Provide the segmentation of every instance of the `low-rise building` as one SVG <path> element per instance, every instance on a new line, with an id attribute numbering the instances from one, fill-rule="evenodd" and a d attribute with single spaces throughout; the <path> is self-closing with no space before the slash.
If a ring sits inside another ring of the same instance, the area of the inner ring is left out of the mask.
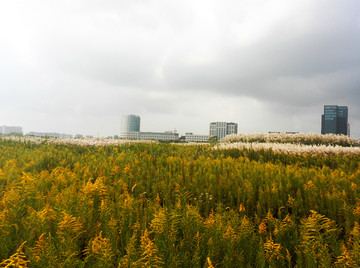
<path id="1" fill-rule="evenodd" d="M 120 138 L 134 140 L 146 140 L 169 141 L 175 141 L 179 140 L 179 134 L 175 132 L 177 131 L 155 132 L 141 132 L 140 129 L 140 117 L 136 115 L 126 115 L 122 117 L 120 131 Z"/>
<path id="2" fill-rule="evenodd" d="M 210 137 L 210 135 L 205 135 L 195 134 L 188 132 L 190 133 L 185 133 L 185 142 L 208 142 L 208 141 Z"/>
<path id="3" fill-rule="evenodd" d="M 137 139 L 144 140 L 150 140 L 167 141 L 177 141 L 179 138 L 179 134 L 175 132 L 168 131 L 166 132 L 139 132 L 139 138 Z"/>
<path id="4" fill-rule="evenodd" d="M 122 132 L 122 138 L 133 140 L 149 140 L 168 141 L 175 141 L 179 139 L 179 134 L 174 132 Z"/>
<path id="5" fill-rule="evenodd" d="M 138 140 L 139 138 L 139 133 L 141 132 L 128 132 L 122 131 L 120 135 L 120 138 L 124 139 L 133 140 Z"/>
<path id="6" fill-rule="evenodd" d="M 71 138 L 74 136 L 70 134 L 57 133 L 55 132 L 35 132 L 33 131 L 26 134 L 27 136 L 42 137 L 47 137 L 64 138 Z"/>

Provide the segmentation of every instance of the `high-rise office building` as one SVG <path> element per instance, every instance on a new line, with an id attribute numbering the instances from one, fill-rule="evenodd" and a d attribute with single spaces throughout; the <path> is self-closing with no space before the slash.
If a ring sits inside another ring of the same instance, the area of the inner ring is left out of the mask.
<path id="1" fill-rule="evenodd" d="M 229 122 L 211 122 L 210 124 L 210 128 L 209 133 L 210 137 L 216 136 L 219 140 L 223 138 L 228 135 L 233 134 L 237 134 L 238 129 L 238 125 L 237 123 Z"/>
<path id="2" fill-rule="evenodd" d="M 350 135 L 349 131 L 350 127 L 348 123 L 348 107 L 346 106 L 330 105 L 324 105 L 324 113 L 322 116 L 321 130 L 321 134 L 337 134 Z"/>
<path id="3" fill-rule="evenodd" d="M 231 123 L 227 123 L 227 135 L 233 134 L 237 134 L 238 130 L 237 127 L 238 129 L 238 124 L 236 123 L 229 122 Z"/>
<path id="4" fill-rule="evenodd" d="M 125 138 L 127 138 L 135 132 L 140 132 L 140 117 L 136 115 L 123 115 L 121 119 L 120 133 L 120 137 Z"/>

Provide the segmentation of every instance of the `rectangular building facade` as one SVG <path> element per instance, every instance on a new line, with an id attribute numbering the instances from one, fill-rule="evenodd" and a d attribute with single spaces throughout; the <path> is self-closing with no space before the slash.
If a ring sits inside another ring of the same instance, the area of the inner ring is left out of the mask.
<path id="1" fill-rule="evenodd" d="M 227 135 L 233 134 L 237 134 L 238 132 L 238 124 L 234 123 L 227 123 Z"/>
<path id="2" fill-rule="evenodd" d="M 126 139 L 137 140 L 146 140 L 169 141 L 175 141 L 179 139 L 179 134 L 175 132 L 170 131 L 166 132 L 141 132 L 140 129 L 140 117 L 136 115 L 123 115 L 121 121 L 120 134 L 120 138 Z"/>
<path id="3" fill-rule="evenodd" d="M 0 134 L 9 135 L 15 134 L 19 135 L 23 135 L 22 127 L 14 126 L 1 126 L 0 129 Z"/>
<path id="4" fill-rule="evenodd" d="M 177 141 L 179 138 L 179 134 L 174 132 L 138 132 L 138 139 L 141 140 L 149 140 L 166 141 Z"/>
<path id="5" fill-rule="evenodd" d="M 324 114 L 322 115 L 321 130 L 321 134 L 337 134 L 350 135 L 349 131 L 348 116 L 348 107 L 346 106 L 330 105 L 325 105 L 324 108 Z"/>
<path id="6" fill-rule="evenodd" d="M 202 135 L 190 133 L 185 133 L 185 142 L 208 142 L 208 141 L 210 137 L 209 135 Z"/>
<path id="7" fill-rule="evenodd" d="M 216 136 L 219 140 L 223 138 L 228 135 L 233 134 L 237 134 L 238 130 L 238 125 L 237 123 L 229 122 L 213 122 L 211 123 L 210 124 L 210 128 L 209 133 L 210 137 Z"/>

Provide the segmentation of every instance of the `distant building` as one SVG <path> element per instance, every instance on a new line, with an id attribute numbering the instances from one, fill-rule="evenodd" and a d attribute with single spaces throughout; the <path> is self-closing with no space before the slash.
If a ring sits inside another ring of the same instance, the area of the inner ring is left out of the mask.
<path id="1" fill-rule="evenodd" d="M 166 132 L 139 132 L 138 140 L 149 140 L 166 141 L 175 141 L 179 139 L 179 134 L 175 132 L 168 131 Z"/>
<path id="2" fill-rule="evenodd" d="M 185 133 L 185 142 L 208 142 L 208 141 L 210 137 L 210 135 L 202 135 L 190 133 Z"/>
<path id="3" fill-rule="evenodd" d="M 121 133 L 120 131 L 120 138 L 125 139 L 134 140 L 138 140 L 139 138 L 139 133 L 141 132 L 126 132 L 122 131 Z"/>
<path id="4" fill-rule="evenodd" d="M 22 127 L 14 126 L 0 126 L 0 134 L 7 135 L 12 135 L 14 134 L 19 135 L 23 135 Z"/>
<path id="5" fill-rule="evenodd" d="M 120 133 L 120 137 L 123 138 L 130 138 L 128 137 L 133 135 L 129 134 L 135 132 L 135 133 L 140 132 L 140 117 L 136 115 L 125 115 L 121 117 Z"/>
<path id="6" fill-rule="evenodd" d="M 126 115 L 121 118 L 120 134 L 120 138 L 126 139 L 137 140 L 148 140 L 169 141 L 174 141 L 179 140 L 179 134 L 175 132 L 177 131 L 157 132 L 140 132 L 140 117 L 136 115 Z"/>
<path id="7" fill-rule="evenodd" d="M 46 137 L 63 138 L 71 138 L 74 136 L 70 134 L 59 133 L 53 132 L 35 132 L 33 131 L 26 134 L 27 136 L 42 137 Z"/>
<path id="8" fill-rule="evenodd" d="M 348 123 L 348 107 L 346 106 L 330 105 L 324 105 L 324 114 L 322 115 L 321 130 L 321 134 L 337 134 L 350 135 L 350 126 Z"/>
<path id="9" fill-rule="evenodd" d="M 233 134 L 237 134 L 238 130 L 238 125 L 237 123 L 229 122 L 213 122 L 211 123 L 210 124 L 210 128 L 209 133 L 210 137 L 216 136 L 219 140 L 223 138 L 228 135 Z"/>
<path id="10" fill-rule="evenodd" d="M 136 140 L 149 140 L 168 141 L 175 141 L 179 139 L 179 134 L 175 132 L 167 131 L 169 132 L 123 132 L 120 136 L 125 139 Z"/>
<path id="11" fill-rule="evenodd" d="M 267 133 L 272 134 L 299 134 L 299 132 L 291 131 L 284 132 L 276 131 L 270 131 Z"/>

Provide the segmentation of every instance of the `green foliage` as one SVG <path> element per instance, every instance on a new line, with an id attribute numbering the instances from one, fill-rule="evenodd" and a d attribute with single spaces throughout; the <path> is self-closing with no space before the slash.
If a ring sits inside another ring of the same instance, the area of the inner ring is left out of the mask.
<path id="1" fill-rule="evenodd" d="M 212 136 L 208 139 L 208 143 L 212 144 L 216 144 L 218 141 L 218 137 L 216 136 Z"/>

